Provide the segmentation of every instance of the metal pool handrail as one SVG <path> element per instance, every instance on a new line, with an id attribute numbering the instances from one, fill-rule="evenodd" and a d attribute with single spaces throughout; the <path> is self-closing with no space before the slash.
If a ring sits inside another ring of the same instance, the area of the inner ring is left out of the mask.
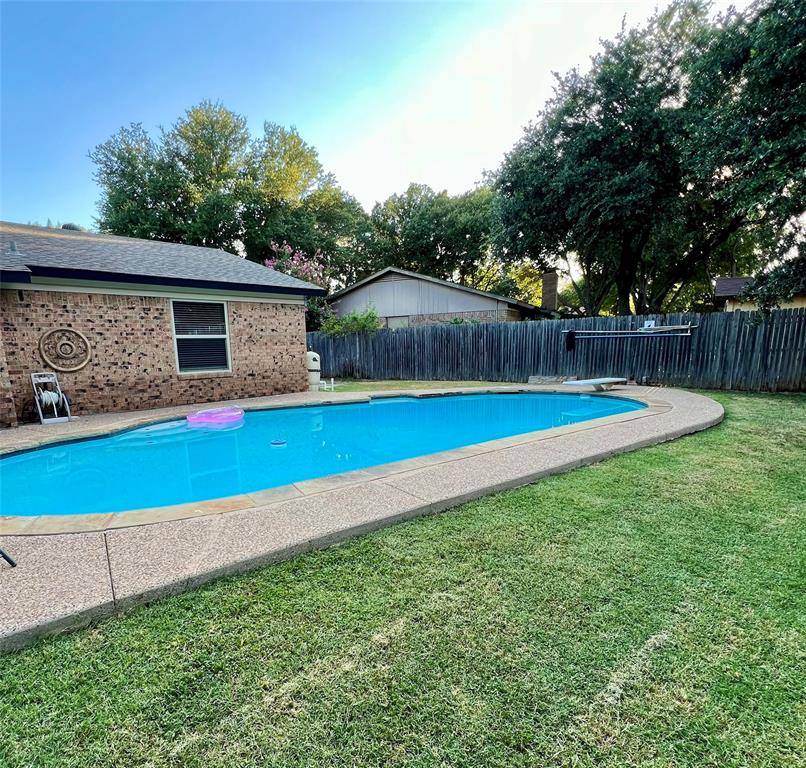
<path id="1" fill-rule="evenodd" d="M 13 568 L 17 565 L 14 559 L 9 555 L 2 549 L 0 549 L 0 557 L 4 560 Z"/>

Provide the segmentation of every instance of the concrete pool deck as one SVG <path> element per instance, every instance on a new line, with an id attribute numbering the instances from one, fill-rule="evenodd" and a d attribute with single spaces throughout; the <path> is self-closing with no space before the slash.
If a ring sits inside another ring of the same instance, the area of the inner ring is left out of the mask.
<path id="1" fill-rule="evenodd" d="M 723 407 L 707 397 L 682 390 L 624 386 L 612 393 L 647 403 L 645 409 L 561 427 L 504 438 L 435 454 L 215 501 L 105 515 L 38 516 L 26 518 L 0 517 L 0 543 L 19 563 L 13 570 L 0 560 L 0 652 L 18 649 L 43 635 L 80 626 L 159 597 L 184 591 L 214 579 L 285 559 L 297 553 L 328 546 L 405 519 L 438 512 L 480 496 L 533 482 L 543 477 L 708 428 L 722 421 Z M 0 454 L 109 433 L 188 414 L 201 406 L 197 405 L 93 416 L 45 428 L 34 424 L 0 432 Z M 318 392 L 239 400 L 243 408 L 254 409 L 352 402 L 397 395 L 416 397 L 450 393 L 573 391 L 569 386 L 514 386 L 385 391 L 369 393 Z"/>

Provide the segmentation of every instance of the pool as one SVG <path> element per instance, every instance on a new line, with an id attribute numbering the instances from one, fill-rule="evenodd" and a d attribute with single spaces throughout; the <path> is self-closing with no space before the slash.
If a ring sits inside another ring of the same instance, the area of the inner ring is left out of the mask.
<path id="1" fill-rule="evenodd" d="M 223 498 L 435 453 L 490 440 L 572 424 L 646 408 L 644 403 L 612 396 L 550 393 L 486 393 L 424 397 L 375 398 L 368 402 L 294 407 L 247 412 L 242 425 L 228 430 L 190 428 L 184 419 L 154 424 L 113 435 L 50 446 L 0 458 L 0 505 L 3 516 L 67 515 L 118 512 Z"/>

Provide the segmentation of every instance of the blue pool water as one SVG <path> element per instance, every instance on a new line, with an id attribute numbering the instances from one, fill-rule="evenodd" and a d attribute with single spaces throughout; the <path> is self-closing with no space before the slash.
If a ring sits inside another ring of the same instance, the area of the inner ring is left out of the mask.
<path id="1" fill-rule="evenodd" d="M 248 412 L 241 427 L 225 431 L 189 428 L 184 420 L 160 423 L 106 437 L 42 448 L 0 459 L 0 499 L 3 515 L 72 514 L 114 512 L 220 498 L 438 452 L 480 442 L 641 409 L 645 405 L 616 397 L 567 394 L 527 393 L 460 395 L 423 398 L 399 397 L 354 404 L 315 406 Z"/>

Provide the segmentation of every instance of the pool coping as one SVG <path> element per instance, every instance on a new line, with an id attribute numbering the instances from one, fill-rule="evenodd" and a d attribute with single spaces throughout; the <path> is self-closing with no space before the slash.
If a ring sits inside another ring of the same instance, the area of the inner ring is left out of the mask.
<path id="1" fill-rule="evenodd" d="M 545 477 L 718 425 L 724 416 L 722 407 L 710 398 L 683 390 L 628 386 L 611 393 L 648 402 L 649 408 L 558 428 L 492 441 L 400 463 L 333 476 L 318 487 L 296 488 L 292 498 L 266 498 L 262 504 L 231 510 L 208 511 L 198 516 L 72 533 L 12 534 L 0 524 L 0 545 L 18 560 L 13 570 L 0 561 L 0 654 L 21 648 L 46 634 L 74 629 L 163 597 L 192 589 L 213 579 L 284 560 L 298 553 L 324 548 L 407 519 L 435 513 L 488 494 L 532 483 Z M 519 386 L 385 392 L 372 396 L 507 391 L 572 391 L 562 386 Z M 312 393 L 292 398 L 317 405 L 327 401 L 365 402 L 369 397 Z M 119 424 L 132 419 L 129 414 L 107 421 Z M 97 426 L 88 420 L 85 429 L 70 431 L 83 434 Z M 280 396 L 272 401 L 286 406 L 289 396 Z M 142 423 L 156 421 L 153 411 Z"/>
<path id="2" fill-rule="evenodd" d="M 283 403 L 265 406 L 244 406 L 244 411 L 251 412 L 305 407 L 316 408 L 365 403 L 375 400 L 408 397 L 419 399 L 475 394 L 571 394 L 600 398 L 618 398 L 643 403 L 646 407 L 639 410 L 581 421 L 573 424 L 523 433 L 396 461 L 241 494 L 200 501 L 114 512 L 65 515 L 0 516 L 0 531 L 5 535 L 50 535 L 70 533 L 84 533 L 151 524 L 258 508 L 270 504 L 350 486 L 370 480 L 386 478 L 409 471 L 529 443 L 539 442 L 614 423 L 653 416 L 668 411 L 672 405 L 653 396 L 594 392 L 589 393 L 549 388 L 499 387 L 493 388 L 483 387 L 469 391 L 421 392 L 416 390 L 414 394 L 374 393 L 335 402 Z M 59 437 L 41 444 L 16 450 L 0 451 L 0 457 L 35 451 L 41 448 L 85 441 L 124 433 L 146 426 L 174 421 L 176 416 L 149 420 L 139 423 L 74 437 Z"/>

